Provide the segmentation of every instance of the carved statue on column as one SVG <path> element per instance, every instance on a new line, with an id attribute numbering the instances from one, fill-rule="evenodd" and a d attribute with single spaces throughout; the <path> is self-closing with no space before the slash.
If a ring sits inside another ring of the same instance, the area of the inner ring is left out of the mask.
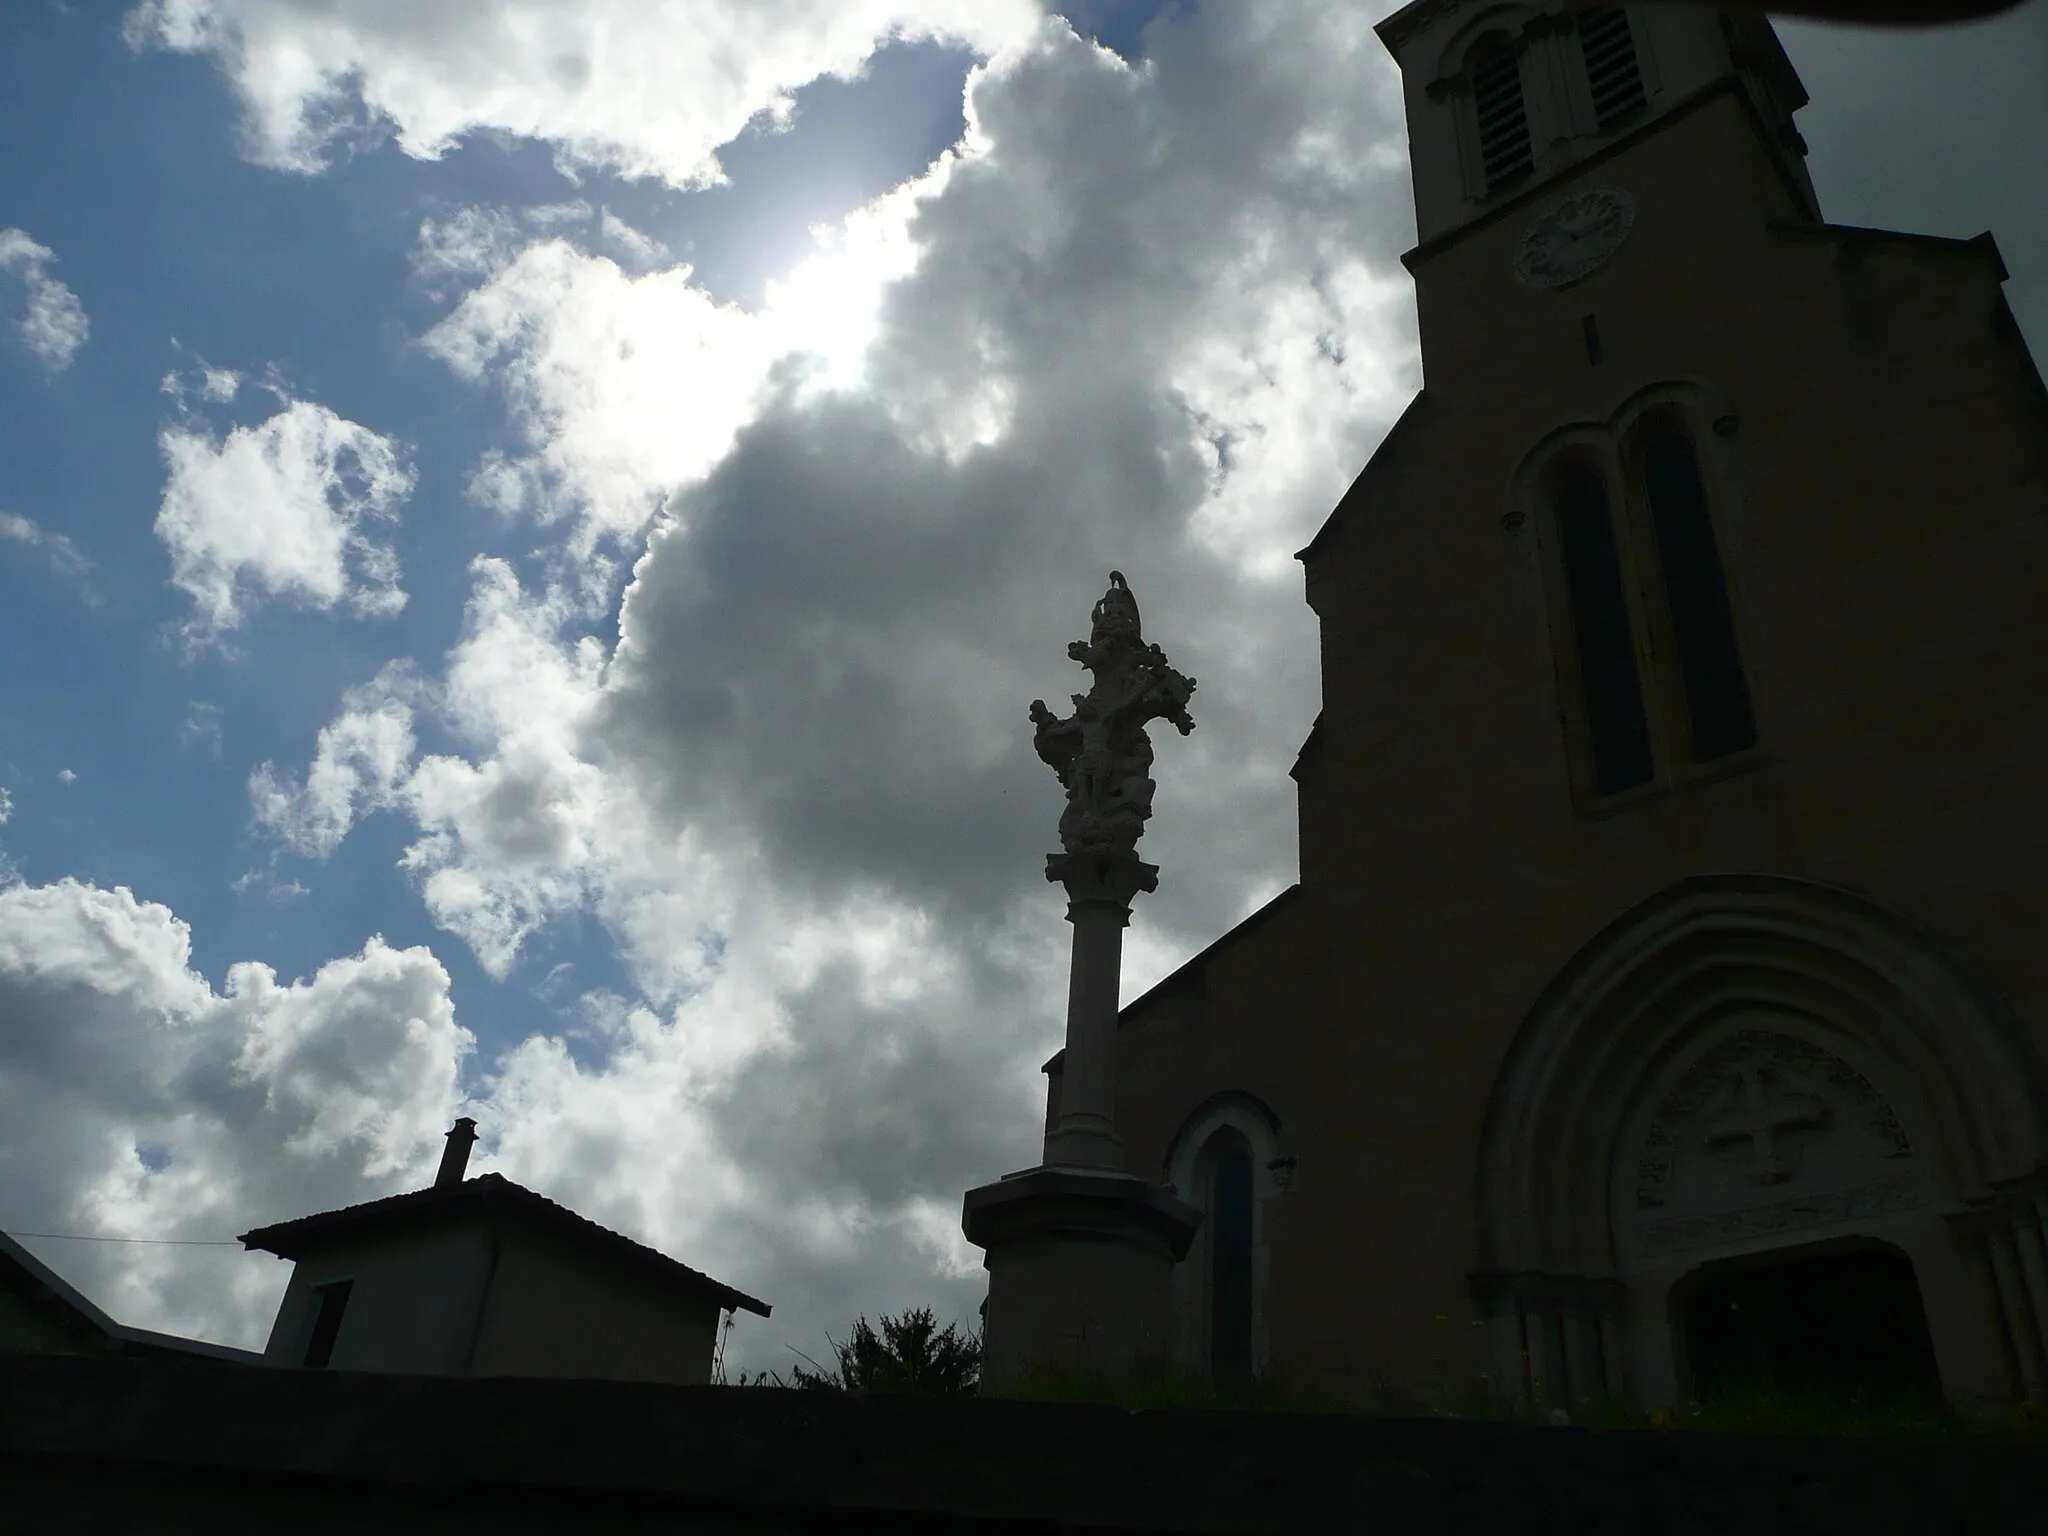
<path id="1" fill-rule="evenodd" d="M 1042 699 L 1030 705 L 1037 753 L 1059 776 L 1067 792 L 1067 806 L 1058 827 L 1067 855 L 1132 855 L 1150 812 L 1155 785 L 1148 773 L 1154 757 L 1145 727 L 1162 718 L 1186 736 L 1195 726 L 1186 709 L 1196 682 L 1169 666 L 1159 646 L 1143 641 L 1138 607 L 1122 573 L 1111 572 L 1109 589 L 1093 610 L 1091 639 L 1070 644 L 1068 655 L 1094 674 L 1090 692 L 1071 696 L 1075 713 L 1064 719 L 1054 716 Z"/>

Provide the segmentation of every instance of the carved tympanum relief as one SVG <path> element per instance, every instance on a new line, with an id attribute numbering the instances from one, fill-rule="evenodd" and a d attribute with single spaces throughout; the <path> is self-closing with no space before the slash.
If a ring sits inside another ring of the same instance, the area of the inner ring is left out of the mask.
<path id="1" fill-rule="evenodd" d="M 1700 1054 L 1666 1091 L 1633 1149 L 1633 1200 L 1623 1200 L 1617 1237 L 1624 1249 L 1644 1258 L 1873 1216 L 1919 1205 L 1927 1197 L 1919 1159 L 1894 1109 L 1857 1068 L 1810 1040 L 1770 1030 L 1746 1029 L 1725 1037 Z"/>

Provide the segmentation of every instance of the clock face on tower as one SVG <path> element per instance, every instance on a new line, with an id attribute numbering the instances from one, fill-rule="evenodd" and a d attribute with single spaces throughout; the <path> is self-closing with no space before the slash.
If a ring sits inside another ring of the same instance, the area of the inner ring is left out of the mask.
<path id="1" fill-rule="evenodd" d="M 1516 245 L 1512 262 L 1516 278 L 1527 287 L 1545 289 L 1563 287 L 1587 277 L 1605 263 L 1622 245 L 1634 223 L 1635 205 L 1627 193 L 1616 187 L 1602 186 L 1575 193 L 1551 208 L 1526 231 Z"/>

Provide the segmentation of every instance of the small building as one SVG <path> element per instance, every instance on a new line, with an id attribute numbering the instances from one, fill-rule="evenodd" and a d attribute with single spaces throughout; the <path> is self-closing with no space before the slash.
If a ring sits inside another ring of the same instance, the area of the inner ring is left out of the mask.
<path id="1" fill-rule="evenodd" d="M 39 1353 L 199 1358 L 234 1363 L 260 1364 L 263 1357 L 252 1351 L 155 1332 L 118 1323 L 12 1237 L 0 1231 L 0 1354 Z"/>
<path id="2" fill-rule="evenodd" d="M 464 1178 L 475 1122 L 465 1117 L 448 1134 L 448 1149 L 433 1187 L 256 1229 L 240 1237 L 245 1245 L 296 1263 L 263 1357 L 269 1365 L 449 1376 L 536 1376 L 702 1384 L 711 1378 L 720 1313 L 742 1308 L 766 1318 L 771 1307 L 496 1174 Z"/>

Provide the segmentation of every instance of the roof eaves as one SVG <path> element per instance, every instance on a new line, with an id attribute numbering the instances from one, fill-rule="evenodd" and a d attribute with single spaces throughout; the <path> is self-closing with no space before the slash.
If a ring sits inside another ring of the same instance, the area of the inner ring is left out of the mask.
<path id="1" fill-rule="evenodd" d="M 771 1307 L 649 1246 L 594 1221 L 496 1173 L 487 1173 L 453 1186 L 412 1191 L 256 1229 L 240 1236 L 244 1246 L 296 1259 L 310 1244 L 337 1234 L 364 1227 L 425 1219 L 461 1206 L 503 1207 L 519 1210 L 643 1262 L 658 1263 L 669 1278 L 684 1281 L 711 1294 L 724 1309 L 744 1308 L 766 1318 Z"/>
<path id="2" fill-rule="evenodd" d="M 2008 270 L 1991 231 L 1987 230 L 1971 237 L 1954 237 L 1870 227 L 1820 223 L 1778 223 L 1770 226 L 1772 233 L 1784 239 L 1813 241 L 1852 240 L 1909 244 L 1956 253 L 1977 252 L 1988 254 L 2001 283 L 2009 278 Z"/>

